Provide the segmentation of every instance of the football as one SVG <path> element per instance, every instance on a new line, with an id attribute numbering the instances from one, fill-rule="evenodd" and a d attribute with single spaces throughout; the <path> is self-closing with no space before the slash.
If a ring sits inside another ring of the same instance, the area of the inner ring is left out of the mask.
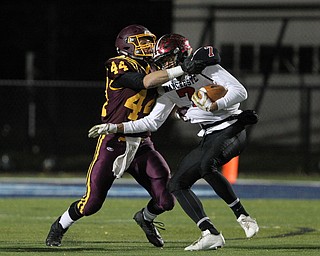
<path id="1" fill-rule="evenodd" d="M 214 102 L 222 97 L 227 93 L 227 89 L 224 87 L 220 85 L 214 84 L 209 84 L 209 85 L 201 87 L 198 91 L 197 94 L 200 99 L 201 99 L 204 93 L 206 93 L 209 99 L 213 102 Z"/>

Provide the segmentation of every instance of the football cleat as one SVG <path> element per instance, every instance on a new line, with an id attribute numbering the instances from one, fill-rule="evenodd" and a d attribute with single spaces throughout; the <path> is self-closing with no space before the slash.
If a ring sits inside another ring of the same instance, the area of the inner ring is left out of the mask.
<path id="1" fill-rule="evenodd" d="M 164 243 L 164 242 L 159 232 L 152 221 L 151 222 L 144 219 L 143 215 L 143 211 L 145 209 L 142 209 L 142 210 L 137 212 L 134 216 L 133 218 L 140 227 L 141 227 L 145 234 L 149 242 L 153 244 L 154 246 L 159 247 L 163 247 Z"/>
<path id="2" fill-rule="evenodd" d="M 189 246 L 184 249 L 186 251 L 191 251 L 210 250 L 215 250 L 219 248 L 222 248 L 225 244 L 225 240 L 222 234 L 217 235 L 211 234 L 209 230 L 204 230 L 206 231 L 201 232 L 201 237 Z"/>
<path id="3" fill-rule="evenodd" d="M 244 230 L 247 238 L 251 238 L 252 237 L 256 234 L 257 234 L 259 230 L 259 225 L 258 227 L 257 221 L 249 216 L 244 216 L 246 215 L 241 214 L 237 220 L 237 221 Z"/>
<path id="4" fill-rule="evenodd" d="M 46 239 L 46 245 L 49 246 L 61 246 L 61 241 L 63 236 L 66 232 L 69 229 L 63 229 L 60 223 L 59 224 L 60 218 L 60 216 L 51 226 L 50 230 Z"/>

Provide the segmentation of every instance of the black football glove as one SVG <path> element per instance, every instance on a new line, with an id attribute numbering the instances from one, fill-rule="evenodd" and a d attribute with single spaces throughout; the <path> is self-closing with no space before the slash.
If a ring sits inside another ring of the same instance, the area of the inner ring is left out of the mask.
<path id="1" fill-rule="evenodd" d="M 192 59 L 193 57 L 193 55 L 191 55 L 185 59 L 181 65 L 182 70 L 187 73 L 190 74 L 200 74 L 202 71 L 206 66 L 206 61 L 200 60 L 196 60 Z"/>
<path id="2" fill-rule="evenodd" d="M 212 46 L 205 46 L 198 48 L 193 54 L 193 59 L 196 60 L 201 60 L 205 62 L 207 66 L 216 65 L 216 64 L 220 64 L 221 60 L 220 54 L 219 53 L 217 49 Z"/>

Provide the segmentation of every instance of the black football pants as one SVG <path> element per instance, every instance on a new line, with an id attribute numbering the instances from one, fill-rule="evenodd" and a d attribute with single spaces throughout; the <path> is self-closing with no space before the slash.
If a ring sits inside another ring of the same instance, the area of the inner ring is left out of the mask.
<path id="1" fill-rule="evenodd" d="M 197 196 L 192 192 L 191 187 L 196 181 L 202 178 L 211 186 L 218 196 L 222 198 L 228 205 L 234 202 L 237 198 L 229 181 L 217 170 L 223 165 L 242 152 L 246 145 L 246 134 L 245 127 L 238 123 L 236 123 L 222 130 L 211 133 L 203 137 L 199 145 L 183 158 L 178 168 L 173 174 L 169 184 L 170 192 L 174 194 L 181 206 L 188 215 L 192 219 L 197 223 L 206 216 L 201 203 Z"/>

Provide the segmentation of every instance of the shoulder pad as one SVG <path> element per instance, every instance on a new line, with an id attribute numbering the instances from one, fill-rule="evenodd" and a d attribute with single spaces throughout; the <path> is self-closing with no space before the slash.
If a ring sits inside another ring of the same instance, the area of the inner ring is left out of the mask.
<path id="1" fill-rule="evenodd" d="M 105 62 L 105 66 L 111 65 L 112 63 L 112 62 L 118 65 L 119 63 L 120 65 L 120 61 L 122 64 L 130 65 L 130 67 L 136 65 L 137 65 L 135 60 L 132 59 L 127 57 L 128 56 L 120 55 L 122 56 L 117 56 L 109 59 Z"/>
<path id="2" fill-rule="evenodd" d="M 138 64 L 129 58 L 128 58 L 124 56 L 116 56 L 118 57 L 111 58 L 106 61 L 105 66 L 105 67 L 108 71 L 108 76 L 110 79 L 114 79 L 119 76 L 125 74 L 123 73 L 132 72 L 137 72 L 138 70 Z"/>
<path id="3" fill-rule="evenodd" d="M 213 65 L 220 64 L 221 60 L 218 50 L 212 46 L 204 46 L 199 48 L 193 53 L 193 54 L 192 60 L 200 60 L 204 61 L 207 65 L 208 66 Z"/>

